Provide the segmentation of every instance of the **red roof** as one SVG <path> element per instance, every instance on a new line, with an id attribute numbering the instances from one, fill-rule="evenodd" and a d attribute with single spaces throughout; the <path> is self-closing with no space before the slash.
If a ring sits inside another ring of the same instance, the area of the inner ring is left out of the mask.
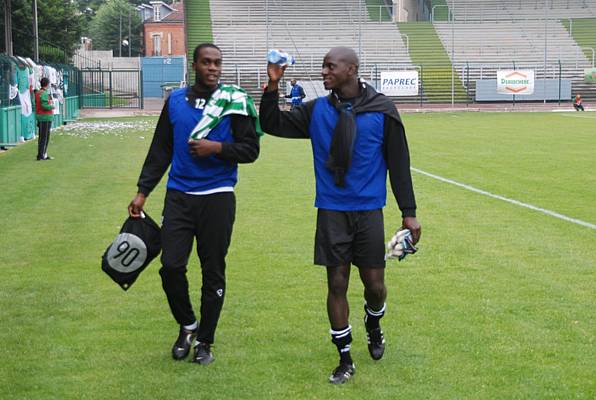
<path id="1" fill-rule="evenodd" d="M 173 22 L 184 22 L 184 8 L 183 3 L 184 2 L 180 1 L 172 4 L 171 7 L 175 9 L 176 10 L 169 14 L 164 18 L 162 20 L 162 21 Z"/>

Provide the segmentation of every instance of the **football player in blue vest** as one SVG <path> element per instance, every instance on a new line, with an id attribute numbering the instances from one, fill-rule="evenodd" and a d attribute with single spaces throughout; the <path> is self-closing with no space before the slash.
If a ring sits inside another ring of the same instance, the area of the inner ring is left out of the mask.
<path id="1" fill-rule="evenodd" d="M 326 267 L 328 288 L 327 305 L 331 338 L 339 353 L 339 364 L 328 379 L 333 384 L 345 383 L 354 375 L 355 369 L 350 350 L 352 339 L 347 294 L 351 265 L 356 266 L 364 286 L 364 323 L 368 338 L 368 351 L 374 360 L 382 359 L 386 342 L 379 321 L 385 315 L 387 290 L 384 282 L 385 252 L 383 208 L 386 203 L 386 179 L 388 171 L 393 192 L 402 214 L 401 227 L 411 230 L 414 244 L 420 239 L 421 228 L 416 218 L 416 205 L 410 171 L 409 152 L 403 124 L 394 105 L 389 99 L 358 79 L 359 60 L 355 52 L 350 48 L 338 47 L 330 50 L 325 56 L 321 72 L 325 88 L 331 91 L 330 95 L 314 99 L 290 111 L 281 111 L 278 106 L 278 84 L 285 71 L 284 65 L 268 64 L 269 83 L 261 98 L 260 121 L 264 132 L 280 137 L 311 139 L 316 186 L 315 205 L 318 209 L 315 238 L 314 263 Z"/>
<path id="2" fill-rule="evenodd" d="M 285 98 L 291 99 L 291 110 L 303 103 L 303 100 L 306 96 L 303 88 L 297 83 L 296 79 L 292 79 L 290 82 L 291 86 L 290 94 L 286 95 Z"/>
<path id="3" fill-rule="evenodd" d="M 205 139 L 190 140 L 190 134 L 202 118 L 211 98 L 217 98 L 223 89 L 219 82 L 222 69 L 222 53 L 218 47 L 208 42 L 195 47 L 192 67 L 196 74 L 195 85 L 173 91 L 167 100 L 160 115 L 151 145 L 137 183 L 138 193 L 128 206 L 131 217 L 140 217 L 147 197 L 170 167 L 163 213 L 161 269 L 162 284 L 172 313 L 179 326 L 178 336 L 172 348 L 172 357 L 177 360 L 185 359 L 194 343 L 193 362 L 204 365 L 210 364 L 214 359 L 211 348 L 225 295 L 225 258 L 230 243 L 236 208 L 234 189 L 237 179 L 238 164 L 255 162 L 259 154 L 259 144 L 256 128 L 256 116 L 234 114 L 221 117 Z M 200 309 L 200 319 L 196 318 L 189 295 L 189 284 L 186 274 L 188 261 L 195 239 L 202 272 L 202 283 Z"/>

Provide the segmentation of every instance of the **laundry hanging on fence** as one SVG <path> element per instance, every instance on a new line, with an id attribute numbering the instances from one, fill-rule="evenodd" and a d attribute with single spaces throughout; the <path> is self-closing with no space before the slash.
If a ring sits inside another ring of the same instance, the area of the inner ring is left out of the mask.
<path id="1" fill-rule="evenodd" d="M 26 117 L 27 117 L 32 114 L 32 107 L 31 96 L 29 90 L 27 90 L 23 92 L 18 92 L 18 95 L 21 107 L 21 114 Z"/>

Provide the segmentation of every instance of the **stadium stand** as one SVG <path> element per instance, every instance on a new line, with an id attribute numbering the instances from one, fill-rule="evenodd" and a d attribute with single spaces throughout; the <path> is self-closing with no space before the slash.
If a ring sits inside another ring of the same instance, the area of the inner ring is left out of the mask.
<path id="1" fill-rule="evenodd" d="M 462 82 L 470 82 L 469 93 L 475 93 L 475 79 L 494 79 L 498 69 L 521 68 L 535 69 L 537 78 L 558 79 L 569 79 L 572 83 L 572 92 L 581 92 L 585 98 L 596 98 L 596 88 L 584 83 L 583 70 L 592 66 L 591 57 L 587 58 L 589 46 L 578 43 L 565 26 L 574 25 L 569 16 L 592 16 L 596 9 L 596 1 L 572 1 L 562 0 L 545 2 L 511 0 L 503 1 L 486 0 L 482 1 L 460 0 L 448 0 L 454 23 L 435 21 L 434 26 L 449 57 L 460 75 Z M 577 22 L 578 34 L 583 29 L 590 30 L 593 36 L 596 31 L 596 26 Z"/>
<path id="2" fill-rule="evenodd" d="M 400 32 L 407 35 L 409 40 L 409 51 L 413 64 L 421 66 L 421 77 L 424 93 L 424 100 L 431 102 L 443 102 L 451 100 L 451 81 L 452 67 L 450 59 L 445 50 L 433 26 L 430 22 L 398 23 Z M 460 102 L 465 102 L 467 99 L 466 86 L 461 81 L 458 74 L 455 76 L 455 83 L 454 100 Z"/>
<path id="3" fill-rule="evenodd" d="M 594 59 L 596 56 L 595 52 L 596 46 L 596 18 L 584 18 L 582 19 L 565 19 L 561 20 L 562 25 L 564 26 L 583 51 L 588 60 L 594 64 Z"/>
<path id="4" fill-rule="evenodd" d="M 240 82 L 243 87 L 255 95 L 259 94 L 261 84 L 267 81 L 265 59 L 267 47 L 283 49 L 297 57 L 297 63 L 287 73 L 304 80 L 320 81 L 320 65 L 325 53 L 333 46 L 347 46 L 357 49 L 362 45 L 361 64 L 361 74 L 365 79 L 374 80 L 380 68 L 395 68 L 414 69 L 407 48 L 407 39 L 401 35 L 395 24 L 391 20 L 385 21 L 381 11 L 381 18 L 370 15 L 359 19 L 359 11 L 363 13 L 367 10 L 379 12 L 379 7 L 367 8 L 357 0 L 333 0 L 322 2 L 304 2 L 300 0 L 269 1 L 269 11 L 267 15 L 264 1 L 220 0 L 211 0 L 211 7 L 214 41 L 224 50 L 226 66 L 224 78 L 227 81 Z"/>
<path id="5" fill-rule="evenodd" d="M 596 16 L 596 0 L 479 0 L 446 0 L 447 4 L 458 21 L 487 21 L 521 19 L 531 19 L 542 18 L 545 14 L 550 18 L 562 19 L 565 18 L 583 18 Z"/>
<path id="6" fill-rule="evenodd" d="M 534 68 L 537 79 L 567 79 L 571 81 L 573 93 L 581 92 L 585 99 L 596 98 L 596 86 L 583 82 L 583 70 L 592 66 L 592 51 L 596 46 L 596 0 L 432 0 L 434 21 L 393 23 L 394 16 L 384 0 L 335 0 L 312 2 L 297 0 L 212 0 L 199 2 L 187 2 L 189 60 L 195 43 L 212 40 L 223 49 L 225 61 L 223 81 L 239 83 L 257 99 L 267 78 L 265 62 L 266 48 L 281 48 L 296 56 L 297 64 L 288 69 L 287 78 L 295 77 L 303 82 L 307 93 L 320 91 L 320 64 L 323 56 L 330 47 L 342 45 L 360 49 L 362 77 L 374 83 L 382 70 L 416 69 L 421 72 L 423 94 L 419 99 L 428 102 L 474 102 L 476 79 L 494 79 L 498 69 Z M 393 100 L 413 102 L 418 99 L 407 97 Z M 452 67 L 456 74 L 452 80 Z"/>
<path id="7" fill-rule="evenodd" d="M 213 40 L 211 23 L 210 0 L 203 0 L 201 1 L 184 1 L 187 50 L 187 58 L 189 65 L 192 64 L 194 47 L 199 44 L 205 42 L 210 42 Z"/>

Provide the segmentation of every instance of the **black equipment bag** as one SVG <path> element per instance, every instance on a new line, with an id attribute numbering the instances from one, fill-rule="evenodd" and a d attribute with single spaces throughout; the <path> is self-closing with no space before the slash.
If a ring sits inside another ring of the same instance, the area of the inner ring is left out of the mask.
<path id="1" fill-rule="evenodd" d="M 142 272 L 148 265 L 161 251 L 161 245 L 160 228 L 145 212 L 141 218 L 135 218 L 129 217 L 124 223 L 119 234 L 111 244 L 107 248 L 102 257 L 102 270 L 108 274 L 124 291 L 128 290 Z"/>

